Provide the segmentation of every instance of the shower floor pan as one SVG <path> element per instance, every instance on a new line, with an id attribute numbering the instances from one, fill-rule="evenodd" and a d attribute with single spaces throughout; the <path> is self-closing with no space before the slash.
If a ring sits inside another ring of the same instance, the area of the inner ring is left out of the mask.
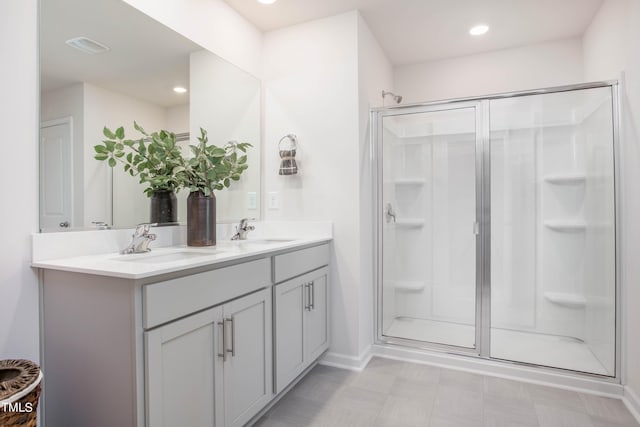
<path id="1" fill-rule="evenodd" d="M 566 337 L 496 328 L 491 329 L 491 357 L 505 360 L 529 363 L 542 366 L 546 366 L 603 375 L 610 375 L 585 343 L 577 339 Z M 405 317 L 399 317 L 394 319 L 384 335 L 388 337 L 400 338 L 433 343 L 445 344 L 461 347 L 473 348 L 475 341 L 475 327 L 468 325 L 443 321 L 437 321 Z"/>

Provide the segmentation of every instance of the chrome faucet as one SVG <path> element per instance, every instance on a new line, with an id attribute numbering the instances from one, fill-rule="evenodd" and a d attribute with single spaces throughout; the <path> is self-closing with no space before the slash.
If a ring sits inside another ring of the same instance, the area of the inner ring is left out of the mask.
<path id="1" fill-rule="evenodd" d="M 253 225 L 249 225 L 249 218 L 244 218 L 239 221 L 241 222 L 236 226 L 236 232 L 231 238 L 231 240 L 246 240 L 248 232 L 256 229 Z"/>
<path id="2" fill-rule="evenodd" d="M 156 239 L 156 234 L 149 233 L 151 226 L 157 226 L 157 223 L 142 223 L 138 224 L 132 236 L 132 241 L 126 248 L 121 251 L 121 254 L 143 253 L 148 252 L 151 250 L 148 246 L 150 242 Z"/>

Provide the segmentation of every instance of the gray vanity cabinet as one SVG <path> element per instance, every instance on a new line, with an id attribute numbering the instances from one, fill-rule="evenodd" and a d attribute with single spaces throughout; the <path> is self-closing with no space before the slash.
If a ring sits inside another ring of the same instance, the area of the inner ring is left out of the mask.
<path id="1" fill-rule="evenodd" d="M 270 290 L 265 289 L 208 310 L 168 324 L 145 333 L 147 401 L 147 418 L 149 426 L 242 426 L 267 404 L 272 397 L 271 298 Z"/>
<path id="2" fill-rule="evenodd" d="M 324 245 L 297 252 L 283 255 L 288 258 L 279 260 L 276 256 L 275 269 L 276 277 L 278 277 L 278 265 L 286 265 L 286 269 L 293 269 L 288 273 L 294 275 L 302 269 L 324 266 L 274 285 L 275 351 L 275 378 L 274 391 L 279 394 L 329 347 L 328 303 L 328 246 Z"/>
<path id="3" fill-rule="evenodd" d="M 272 364 L 272 308 L 271 289 L 264 290 L 228 303 L 223 308 L 223 316 L 226 321 L 223 327 L 228 327 L 227 332 L 228 336 L 226 349 L 227 355 L 227 360 L 222 362 L 224 367 L 223 374 L 224 426 L 242 427 L 269 402 L 273 395 L 272 390 L 273 369 Z M 218 356 L 218 364 L 222 360 Z"/>
<path id="4" fill-rule="evenodd" d="M 217 324 L 222 318 L 222 307 L 217 307 L 174 322 L 145 333 L 146 365 L 145 379 L 147 392 L 147 426 L 216 426 L 215 420 L 219 407 L 215 398 L 222 395 L 221 382 L 217 378 L 222 379 L 222 364 L 215 356 L 216 349 L 220 347 L 220 342 Z"/>
<path id="5" fill-rule="evenodd" d="M 328 284 L 329 244 L 322 243 L 314 246 L 236 259 L 220 265 L 205 266 L 140 278 L 128 278 L 45 268 L 42 273 L 43 307 L 43 367 L 46 377 L 44 384 L 43 418 L 45 426 L 138 427 L 240 427 L 248 424 L 271 402 L 277 392 L 282 391 L 326 350 L 329 344 L 328 311 Z"/>

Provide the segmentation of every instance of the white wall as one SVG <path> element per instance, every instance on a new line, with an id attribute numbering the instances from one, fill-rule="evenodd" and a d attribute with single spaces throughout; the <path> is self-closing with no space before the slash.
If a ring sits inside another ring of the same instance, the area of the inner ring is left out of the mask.
<path id="1" fill-rule="evenodd" d="M 382 90 L 393 90 L 393 71 L 392 66 L 382 49 L 362 17 L 358 13 L 358 85 L 359 115 L 359 137 L 360 203 L 360 270 L 361 282 L 359 342 L 358 354 L 362 354 L 373 341 L 374 323 L 373 307 L 374 303 L 373 294 L 374 290 L 373 275 L 374 266 L 372 192 L 372 187 L 370 161 L 370 109 L 382 105 L 382 99 L 381 94 Z"/>
<path id="2" fill-rule="evenodd" d="M 280 210 L 266 210 L 266 220 L 332 220 L 334 225 L 334 254 L 331 273 L 331 296 L 332 352 L 356 356 L 359 349 L 359 325 L 361 301 L 360 242 L 359 127 L 357 28 L 358 16 L 355 11 L 340 15 L 266 33 L 264 41 L 264 128 L 263 152 L 265 169 L 262 178 L 266 193 L 278 192 L 280 199 Z M 292 132 L 298 136 L 298 175 L 278 176 L 279 160 L 277 145 L 280 137 Z"/>
<path id="3" fill-rule="evenodd" d="M 198 44 L 243 69 L 257 76 L 261 76 L 262 54 L 262 33 L 222 0 L 123 0 L 127 3 Z"/>
<path id="4" fill-rule="evenodd" d="M 0 232 L 3 244 L 0 250 L 0 359 L 23 358 L 39 361 L 39 345 L 38 284 L 36 272 L 30 268 L 31 233 L 38 231 L 38 162 L 37 157 L 38 99 L 37 48 L 37 0 L 5 0 L 0 3 L 0 51 L 6 66 L 0 67 L 0 81 L 5 82 L 3 95 L 0 99 L 0 123 L 4 133 L 2 144 L 12 160 L 5 161 L 0 171 L 0 182 L 5 183 L 3 204 L 0 210 Z"/>
<path id="5" fill-rule="evenodd" d="M 640 364 L 636 361 L 640 360 L 640 312 L 637 307 L 637 303 L 640 299 L 640 265 L 637 261 L 637 255 L 640 251 L 640 244 L 637 239 L 640 234 L 640 225 L 637 220 L 640 216 L 640 196 L 637 183 L 640 182 L 640 51 L 637 43 L 640 38 L 640 2 L 636 0 L 606 0 L 585 33 L 584 40 L 585 76 L 594 79 L 607 79 L 619 77 L 620 71 L 624 72 L 621 89 L 622 121 L 622 137 L 620 147 L 620 172 L 621 176 L 620 189 L 622 252 L 622 278 L 624 310 L 623 327 L 623 383 L 627 384 L 626 394 L 635 406 L 636 411 L 640 412 Z"/>
<path id="6" fill-rule="evenodd" d="M 627 31 L 625 23 L 627 11 L 630 3 L 628 0 L 606 0 L 602 5 L 589 26 L 582 39 L 583 43 L 584 71 L 585 81 L 592 81 L 617 79 L 626 61 L 628 39 L 624 37 Z"/>
<path id="7" fill-rule="evenodd" d="M 175 133 L 182 133 L 189 132 L 190 121 L 189 120 L 189 104 L 185 104 L 167 108 L 167 112 L 166 129 L 171 131 Z"/>
<path id="8" fill-rule="evenodd" d="M 74 220 L 71 227 L 83 226 L 84 216 L 84 144 L 83 139 L 84 133 L 84 88 L 81 83 L 42 93 L 40 100 L 40 122 L 71 117 L 73 122 L 72 136 L 73 150 L 73 216 Z"/>
<path id="9" fill-rule="evenodd" d="M 626 89 L 623 95 L 624 121 L 623 165 L 623 193 L 622 197 L 623 231 L 624 235 L 623 240 L 623 283 L 627 291 L 624 299 L 627 303 L 626 311 L 627 317 L 626 325 L 627 341 L 627 376 L 626 380 L 629 387 L 635 393 L 636 405 L 636 410 L 640 411 L 640 361 L 640 311 L 636 305 L 640 300 L 640 265 L 637 261 L 637 255 L 640 251 L 640 224 L 638 220 L 640 216 L 640 194 L 637 187 L 640 182 L 640 54 L 637 43 L 640 38 L 640 2 L 632 1 L 627 15 L 628 31 L 626 38 L 628 42 L 625 71 L 626 75 L 625 82 Z"/>
<path id="10" fill-rule="evenodd" d="M 581 82 L 583 78 L 583 62 L 582 45 L 580 37 L 563 40 L 489 52 L 480 54 L 433 61 L 412 65 L 395 67 L 394 86 L 397 93 L 403 96 L 403 103 L 407 103 L 446 99 L 563 85 Z"/>

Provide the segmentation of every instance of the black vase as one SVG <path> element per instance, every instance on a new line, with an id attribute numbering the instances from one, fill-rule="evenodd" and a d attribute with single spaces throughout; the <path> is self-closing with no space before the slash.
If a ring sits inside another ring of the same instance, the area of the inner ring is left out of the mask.
<path id="1" fill-rule="evenodd" d="M 151 205 L 150 212 L 150 222 L 153 223 L 169 225 L 177 222 L 178 209 L 177 204 L 177 198 L 174 191 L 166 190 L 154 190 L 150 200 Z"/>
<path id="2" fill-rule="evenodd" d="M 216 201 L 213 193 L 206 197 L 202 191 L 190 192 L 187 201 L 187 246 L 216 246 Z"/>

